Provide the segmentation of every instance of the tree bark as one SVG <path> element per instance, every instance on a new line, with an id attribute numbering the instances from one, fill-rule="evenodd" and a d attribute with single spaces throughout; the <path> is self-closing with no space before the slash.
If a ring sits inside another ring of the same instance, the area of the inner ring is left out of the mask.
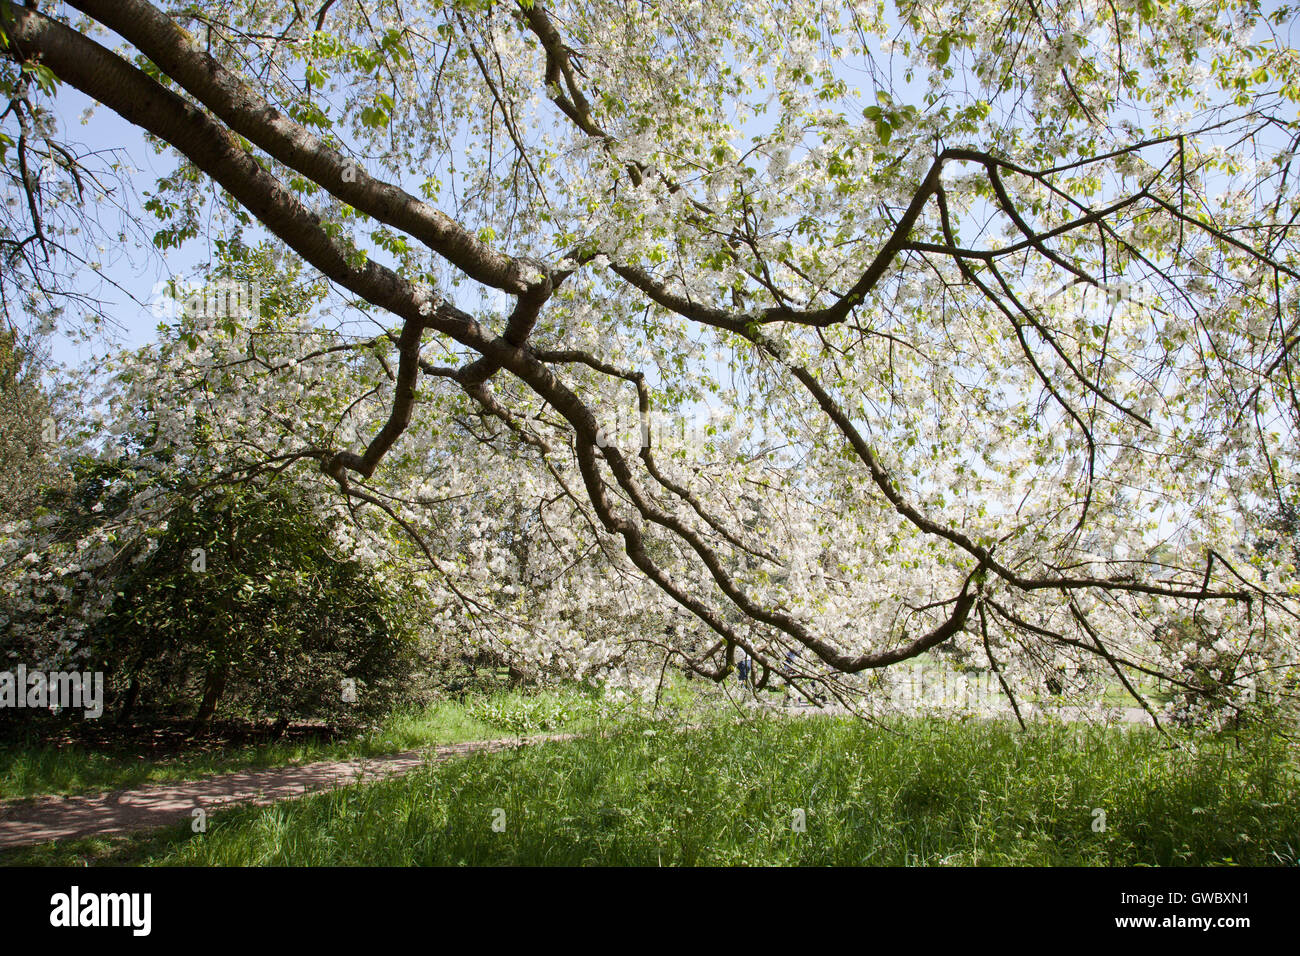
<path id="1" fill-rule="evenodd" d="M 134 675 L 129 679 L 127 690 L 117 718 L 118 725 L 124 725 L 128 723 L 138 700 L 140 689 L 140 683 L 138 677 Z"/>
<path id="2" fill-rule="evenodd" d="M 204 695 L 194 719 L 193 728 L 196 732 L 206 728 L 211 720 L 221 696 L 224 692 L 229 672 L 229 662 L 223 662 L 212 666 L 208 671 L 205 681 Z"/>

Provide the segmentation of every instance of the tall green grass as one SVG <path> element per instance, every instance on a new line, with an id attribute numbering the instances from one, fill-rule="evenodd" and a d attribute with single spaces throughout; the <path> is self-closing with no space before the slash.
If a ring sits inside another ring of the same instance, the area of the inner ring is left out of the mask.
<path id="1" fill-rule="evenodd" d="M 1150 730 L 1036 724 L 1023 733 L 1004 723 L 908 721 L 886 730 L 849 719 L 810 717 L 714 723 L 686 730 L 648 722 L 621 726 L 610 733 L 430 766 L 403 778 L 352 787 L 272 807 L 219 812 L 206 835 L 177 830 L 113 844 L 82 844 L 28 851 L 14 862 L 135 862 L 200 865 L 660 864 L 1081 865 L 1295 864 L 1300 843 L 1300 800 L 1294 766 L 1276 740 L 1205 741 L 1191 750 L 1178 749 Z"/>

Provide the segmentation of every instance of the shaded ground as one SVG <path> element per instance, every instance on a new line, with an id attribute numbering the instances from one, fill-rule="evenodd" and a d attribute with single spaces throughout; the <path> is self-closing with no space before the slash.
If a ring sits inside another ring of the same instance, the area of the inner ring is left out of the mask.
<path id="1" fill-rule="evenodd" d="M 71 723 L 50 718 L 47 726 L 37 722 L 26 725 L 18 736 L 0 736 L 0 745 L 20 744 L 26 737 L 57 746 L 80 746 L 98 751 L 125 752 L 146 758 L 161 759 L 202 751 L 224 752 L 236 747 L 337 739 L 348 734 L 326 724 L 294 723 L 281 727 L 268 723 L 254 723 L 242 721 L 215 721 L 197 734 L 190 719 L 155 718 L 146 726 L 124 725 L 108 720 L 84 720 Z"/>
<path id="2" fill-rule="evenodd" d="M 541 742 L 573 739 L 573 733 L 519 738 L 506 738 L 453 744 L 389 755 L 340 761 L 324 761 L 298 766 L 223 774 L 191 782 L 114 791 L 91 796 L 51 797 L 0 803 L 0 849 L 88 836 L 113 836 L 136 830 L 158 827 L 193 818 L 195 810 L 202 810 L 208 819 L 220 808 L 235 805 L 264 805 L 346 785 L 406 773 L 429 761 L 438 762 L 460 755 L 482 751 L 492 752 Z"/>

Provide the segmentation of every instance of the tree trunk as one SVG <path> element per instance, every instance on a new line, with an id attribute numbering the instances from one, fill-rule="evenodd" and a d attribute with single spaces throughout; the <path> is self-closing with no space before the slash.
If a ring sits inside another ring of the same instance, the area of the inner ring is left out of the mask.
<path id="1" fill-rule="evenodd" d="M 133 675 L 129 680 L 127 690 L 117 718 L 117 724 L 127 724 L 139 697 L 140 685 L 138 677 Z"/>
<path id="2" fill-rule="evenodd" d="M 217 705 L 226 685 L 229 667 L 228 663 L 216 664 L 209 670 L 205 681 L 204 694 L 202 701 L 194 719 L 194 730 L 198 731 L 206 727 L 214 713 Z"/>

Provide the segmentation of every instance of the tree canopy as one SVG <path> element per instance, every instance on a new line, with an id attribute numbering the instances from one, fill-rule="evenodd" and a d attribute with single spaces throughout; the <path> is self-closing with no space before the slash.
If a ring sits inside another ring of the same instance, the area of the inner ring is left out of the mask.
<path id="1" fill-rule="evenodd" d="M 467 626 L 512 655 L 575 673 L 618 659 L 627 646 L 720 680 L 742 655 L 853 702 L 873 686 L 867 676 L 941 646 L 994 671 L 1011 698 L 1051 674 L 1079 692 L 1104 673 L 1126 683 L 1157 675 L 1229 706 L 1295 692 L 1297 576 L 1276 515 L 1294 505 L 1300 413 L 1295 366 L 1300 69 L 1291 8 L 1243 0 L 936 0 L 932 2 L 507 0 L 150 3 L 144 0 L 1 4 L 6 110 L 0 135 L 12 198 L 4 223 L 6 304 L 78 295 L 71 277 L 131 173 L 75 146 L 61 99 L 73 87 L 145 131 L 175 169 L 145 187 L 160 250 L 201 238 L 220 245 L 230 281 L 274 295 L 302 292 L 296 310 L 204 308 L 183 323 L 181 344 L 120 361 L 122 388 L 150 395 L 153 442 L 179 442 L 199 420 L 215 476 L 230 481 L 273 470 L 334 490 L 362 548 L 396 554 L 429 588 L 429 628 Z"/>

